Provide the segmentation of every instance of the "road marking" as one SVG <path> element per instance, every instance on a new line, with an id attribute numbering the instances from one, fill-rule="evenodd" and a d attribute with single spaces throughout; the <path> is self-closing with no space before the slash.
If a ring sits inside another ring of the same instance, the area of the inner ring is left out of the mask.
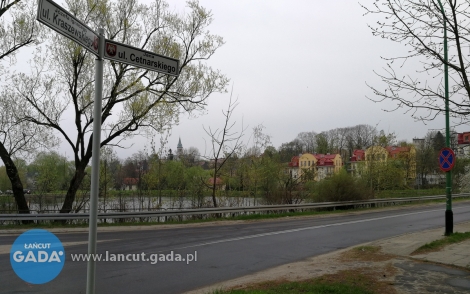
<path id="1" fill-rule="evenodd" d="M 344 222 L 322 225 L 301 228 L 285 230 L 281 231 L 265 233 L 251 235 L 240 237 L 226 239 L 208 242 L 178 248 L 173 250 L 178 250 L 203 246 L 222 243 L 237 241 L 256 238 L 261 237 L 291 233 L 300 231 L 317 229 L 329 227 L 345 225 L 360 223 L 373 221 L 393 218 L 406 216 L 426 213 L 440 211 L 444 209 L 437 209 L 431 210 L 418 212 L 408 213 L 396 215 L 380 217 L 360 220 Z M 454 210 L 469 207 L 455 207 Z M 157 252 L 164 252 L 169 250 L 163 250 Z"/>

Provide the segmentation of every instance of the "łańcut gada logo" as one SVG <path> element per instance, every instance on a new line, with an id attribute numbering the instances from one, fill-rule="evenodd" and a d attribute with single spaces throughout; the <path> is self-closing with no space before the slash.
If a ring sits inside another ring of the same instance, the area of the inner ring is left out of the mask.
<path id="1" fill-rule="evenodd" d="M 32 284 L 43 284 L 49 282 L 58 276 L 64 266 L 65 258 L 65 251 L 63 246 L 59 239 L 53 234 L 45 230 L 39 229 L 34 229 L 23 233 L 16 239 L 12 246 L 10 253 L 10 262 L 15 273 L 23 280 Z"/>

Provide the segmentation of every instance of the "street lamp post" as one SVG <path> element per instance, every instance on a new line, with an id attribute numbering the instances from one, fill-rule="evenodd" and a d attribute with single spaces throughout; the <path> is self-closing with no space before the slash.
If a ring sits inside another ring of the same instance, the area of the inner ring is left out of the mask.
<path id="1" fill-rule="evenodd" d="M 445 92 L 445 109 L 446 131 L 446 147 L 450 148 L 450 138 L 449 115 L 449 100 L 448 77 L 448 60 L 447 39 L 446 18 L 444 9 L 442 4 L 440 0 L 438 0 L 439 5 L 443 16 L 444 30 L 444 70 Z M 445 223 L 445 235 L 447 236 L 453 233 L 453 223 L 452 200 L 452 183 L 451 172 L 450 170 L 446 172 L 446 200 Z"/>

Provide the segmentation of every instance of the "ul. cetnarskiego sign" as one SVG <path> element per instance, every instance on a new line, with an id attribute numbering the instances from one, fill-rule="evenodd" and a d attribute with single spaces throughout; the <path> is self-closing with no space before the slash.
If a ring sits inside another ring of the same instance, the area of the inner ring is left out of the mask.
<path id="1" fill-rule="evenodd" d="M 179 60 L 161 55 L 148 51 L 140 49 L 127 45 L 109 40 L 105 40 L 104 58 L 131 65 L 137 67 L 151 70 L 174 76 L 178 76 L 179 72 Z"/>
<path id="2" fill-rule="evenodd" d="M 78 43 L 82 46 L 96 55 L 98 55 L 98 49 L 99 39 L 98 34 L 91 29 L 86 25 L 77 19 L 71 14 L 53 1 L 49 0 L 38 0 L 37 20 L 63 35 Z"/>

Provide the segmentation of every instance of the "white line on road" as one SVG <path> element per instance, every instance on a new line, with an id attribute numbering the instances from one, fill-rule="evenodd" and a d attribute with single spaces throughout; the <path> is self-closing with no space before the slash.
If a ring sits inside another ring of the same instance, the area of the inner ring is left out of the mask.
<path id="1" fill-rule="evenodd" d="M 184 249 L 198 247 L 215 244 L 237 241 L 255 238 L 283 234 L 297 232 L 306 230 L 310 230 L 323 228 L 337 226 L 353 224 L 373 221 L 393 218 L 426 213 L 440 211 L 444 209 L 436 209 L 432 210 L 394 215 L 374 218 L 352 221 L 321 225 L 301 228 L 285 230 L 281 231 L 265 233 L 251 235 L 240 237 L 226 239 L 208 242 L 178 248 L 173 250 Z M 453 210 L 464 208 L 468 208 L 466 207 L 454 207 Z M 169 251 L 167 250 L 162 250 L 160 252 Z"/>

